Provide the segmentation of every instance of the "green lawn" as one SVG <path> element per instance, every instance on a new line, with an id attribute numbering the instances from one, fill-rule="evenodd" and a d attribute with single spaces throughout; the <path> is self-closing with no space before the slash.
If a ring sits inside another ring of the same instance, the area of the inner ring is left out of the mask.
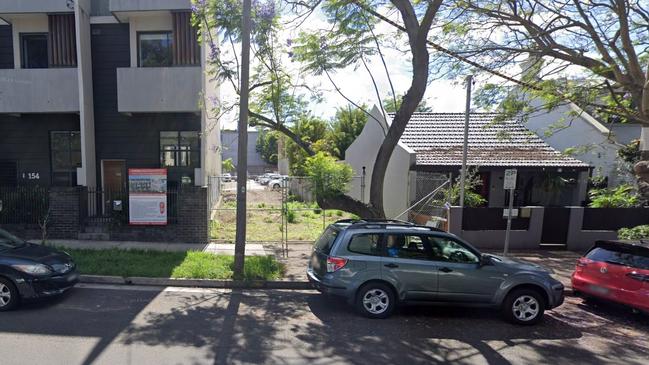
<path id="1" fill-rule="evenodd" d="M 77 264 L 81 274 L 98 275 L 106 275 L 128 277 L 132 276 L 198 279 L 211 279 L 226 280 L 232 278 L 233 256 L 221 255 L 195 251 L 183 252 L 171 252 L 109 249 L 105 250 L 73 249 L 61 248 L 71 255 Z M 273 256 L 251 256 L 245 258 L 245 280 L 273 280 L 281 278 L 285 270 L 284 265 L 275 260 Z"/>
<path id="2" fill-rule="evenodd" d="M 326 226 L 338 220 L 352 217 L 353 215 L 337 210 L 321 210 L 314 204 L 309 204 L 298 202 L 289 202 L 288 207 L 288 240 L 295 241 L 313 241 L 318 238 Z M 260 204 L 248 208 L 247 217 L 247 241 L 282 241 L 282 226 L 281 207 L 270 208 L 266 205 Z M 235 238 L 236 226 L 236 210 L 233 208 L 234 204 L 228 204 L 216 211 L 210 226 L 210 238 L 233 242 Z"/>

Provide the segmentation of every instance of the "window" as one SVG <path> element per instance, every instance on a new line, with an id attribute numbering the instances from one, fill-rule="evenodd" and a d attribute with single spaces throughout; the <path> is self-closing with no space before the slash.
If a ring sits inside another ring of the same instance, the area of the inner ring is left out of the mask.
<path id="1" fill-rule="evenodd" d="M 434 258 L 439 261 L 462 263 L 478 263 L 479 259 L 477 255 L 463 245 L 451 239 L 439 237 L 431 237 L 431 246 Z"/>
<path id="2" fill-rule="evenodd" d="M 138 53 L 139 57 L 138 62 L 139 67 L 167 67 L 172 65 L 172 37 L 171 32 L 148 32 L 146 33 L 138 33 Z"/>
<path id="3" fill-rule="evenodd" d="M 21 42 L 21 68 L 48 68 L 48 48 L 47 33 L 35 33 L 31 34 L 20 34 Z"/>
<path id="4" fill-rule="evenodd" d="M 391 257 L 400 258 L 424 260 L 430 260 L 431 258 L 428 240 L 424 237 L 420 236 L 406 235 L 402 235 L 388 235 L 386 240 L 387 256 Z"/>
<path id="5" fill-rule="evenodd" d="M 339 232 L 339 231 L 331 227 L 329 227 L 317 240 L 314 245 L 315 249 L 325 254 L 329 254 L 332 248 L 334 242 Z"/>
<path id="6" fill-rule="evenodd" d="M 81 166 L 81 150 L 80 133 L 77 131 L 56 131 L 51 133 L 50 144 L 50 149 L 52 172 L 52 185 L 65 186 L 75 186 L 77 183 L 76 169 Z"/>
<path id="7" fill-rule="evenodd" d="M 376 234 L 357 234 L 352 237 L 349 243 L 348 248 L 350 252 L 358 253 L 366 255 L 371 255 L 380 256 L 380 250 L 379 245 L 380 235 Z"/>
<path id="8" fill-rule="evenodd" d="M 643 255 L 639 252 L 633 252 L 622 248 L 610 247 L 604 248 L 600 247 L 596 247 L 587 254 L 586 257 L 591 260 L 601 262 L 606 262 L 612 264 L 626 266 L 638 269 L 649 270 L 649 255 Z"/>
<path id="9" fill-rule="evenodd" d="M 161 167 L 200 167 L 200 145 L 198 132 L 194 131 L 164 131 L 160 133 L 160 143 Z"/>

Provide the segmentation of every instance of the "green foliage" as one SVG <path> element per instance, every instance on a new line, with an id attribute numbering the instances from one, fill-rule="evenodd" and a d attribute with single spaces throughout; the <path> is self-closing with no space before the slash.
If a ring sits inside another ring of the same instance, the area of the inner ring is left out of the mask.
<path id="1" fill-rule="evenodd" d="M 649 225 L 642 225 L 631 228 L 622 228 L 618 230 L 618 238 L 625 240 L 632 240 L 649 239 Z"/>
<path id="2" fill-rule="evenodd" d="M 228 158 L 228 159 L 222 161 L 222 168 L 224 172 L 228 172 L 229 173 L 234 171 L 235 169 L 232 158 Z"/>
<path id="3" fill-rule="evenodd" d="M 395 103 L 395 99 L 389 96 L 383 98 L 383 106 L 384 110 L 388 113 L 394 113 L 398 110 L 402 103 L 403 95 L 398 95 L 396 98 L 396 105 Z M 433 111 L 432 107 L 428 106 L 423 99 L 419 104 L 415 110 L 415 112 L 431 112 Z"/>
<path id="4" fill-rule="evenodd" d="M 345 152 L 362 131 L 367 121 L 367 114 L 361 109 L 349 106 L 342 108 L 338 108 L 335 116 L 331 123 L 330 128 L 325 139 L 333 150 L 331 154 L 341 160 L 345 160 Z M 364 104 L 362 107 L 366 109 Z"/>
<path id="5" fill-rule="evenodd" d="M 260 129 L 258 137 L 256 144 L 256 150 L 264 161 L 269 164 L 276 165 L 278 161 L 278 142 L 279 136 L 278 132 L 274 131 L 269 131 L 264 129 Z"/>
<path id="6" fill-rule="evenodd" d="M 324 140 L 327 134 L 328 126 L 327 122 L 319 118 L 308 116 L 304 116 L 296 121 L 296 122 L 290 129 L 304 141 L 312 145 L 312 148 L 316 151 L 322 150 L 328 148 Z M 305 164 L 308 154 L 299 146 L 290 139 L 286 145 L 286 153 L 289 159 L 289 165 L 290 173 L 295 176 L 306 176 Z"/>
<path id="7" fill-rule="evenodd" d="M 482 181 L 477 173 L 477 168 L 473 169 L 468 169 L 465 179 L 464 207 L 478 207 L 482 206 L 487 202 L 485 198 L 475 191 L 482 185 Z M 460 203 L 460 188 L 461 176 L 457 176 L 454 183 L 448 188 L 444 190 L 443 201 L 437 201 L 435 205 L 443 205 L 447 202 L 457 207 Z"/>
<path id="8" fill-rule="evenodd" d="M 635 165 L 639 161 L 641 160 L 640 145 L 640 140 L 633 140 L 628 144 L 622 147 L 618 151 L 618 157 L 623 161 L 631 165 Z"/>
<path id="9" fill-rule="evenodd" d="M 593 189 L 589 191 L 589 197 L 591 201 L 588 207 L 595 208 L 628 208 L 638 206 L 640 203 L 638 196 L 634 189 L 631 185 L 621 185 L 615 188 Z"/>
<path id="10" fill-rule="evenodd" d="M 317 154 L 311 157 L 307 158 L 305 165 L 305 171 L 308 177 L 310 177 L 313 185 L 314 191 L 317 197 L 327 198 L 344 194 L 348 191 L 348 185 L 352 178 L 352 168 L 348 165 L 342 162 L 336 161 L 336 159 L 322 152 L 318 152 Z"/>
<path id="11" fill-rule="evenodd" d="M 296 223 L 296 215 L 295 211 L 288 209 L 286 213 L 287 222 L 290 223 Z"/>

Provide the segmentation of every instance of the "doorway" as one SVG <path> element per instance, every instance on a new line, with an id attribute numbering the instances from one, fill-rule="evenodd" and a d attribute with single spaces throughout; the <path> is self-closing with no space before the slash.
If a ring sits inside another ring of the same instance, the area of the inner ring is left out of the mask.
<path id="1" fill-rule="evenodd" d="M 125 160 L 102 160 L 101 163 L 102 185 L 101 197 L 102 203 L 102 212 L 104 215 L 112 210 L 112 202 L 116 200 L 124 201 L 127 192 L 126 185 L 126 165 Z"/>

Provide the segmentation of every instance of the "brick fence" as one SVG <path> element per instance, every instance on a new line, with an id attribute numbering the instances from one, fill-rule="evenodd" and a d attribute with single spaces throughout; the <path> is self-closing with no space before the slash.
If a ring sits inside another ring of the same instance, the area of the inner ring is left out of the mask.
<path id="1" fill-rule="evenodd" d="M 199 187 L 183 187 L 177 194 L 178 214 L 177 221 L 164 226 L 133 226 L 108 222 L 102 225 L 91 227 L 109 240 L 122 241 L 143 241 L 154 242 L 209 243 L 208 230 L 208 201 L 207 188 Z M 85 205 L 81 202 L 87 202 L 87 189 L 82 187 L 65 188 L 51 187 L 49 191 L 49 202 L 47 232 L 47 237 L 53 239 L 79 239 L 79 235 L 86 230 L 80 210 Z M 5 224 L 0 227 L 26 239 L 41 239 L 41 231 L 38 224 L 24 222 L 15 224 Z"/>

